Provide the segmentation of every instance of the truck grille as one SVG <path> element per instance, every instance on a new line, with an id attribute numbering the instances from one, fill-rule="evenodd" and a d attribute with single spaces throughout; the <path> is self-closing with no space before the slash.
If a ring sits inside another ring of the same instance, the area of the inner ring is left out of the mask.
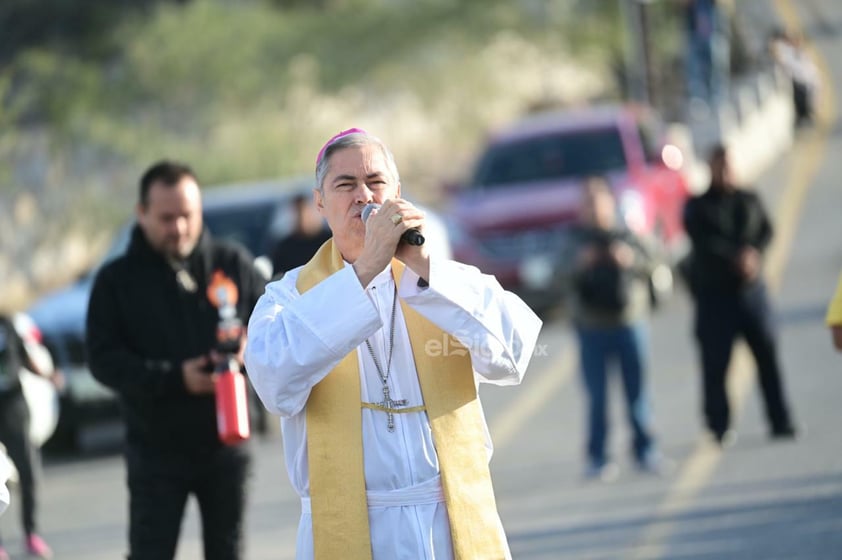
<path id="1" fill-rule="evenodd" d="M 503 260 L 520 260 L 527 256 L 541 254 L 549 254 L 560 255 L 564 249 L 568 236 L 568 227 L 563 228 L 539 229 L 493 235 L 482 238 L 479 243 L 480 250 L 486 257 Z"/>

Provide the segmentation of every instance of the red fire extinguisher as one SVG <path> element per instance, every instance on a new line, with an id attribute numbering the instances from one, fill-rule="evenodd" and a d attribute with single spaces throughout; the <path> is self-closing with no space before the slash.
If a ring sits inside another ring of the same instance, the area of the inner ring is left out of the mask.
<path id="1" fill-rule="evenodd" d="M 218 434 L 222 442 L 229 445 L 249 439 L 250 433 L 246 386 L 246 381 L 240 370 L 236 355 L 240 348 L 243 331 L 242 324 L 236 312 L 239 291 L 235 283 L 221 270 L 215 270 L 207 289 L 208 301 L 218 309 L 219 321 L 217 327 L 217 339 L 216 350 L 227 357 L 217 364 L 216 401 L 216 409 Z"/>
<path id="2" fill-rule="evenodd" d="M 246 385 L 245 377 L 240 371 L 236 359 L 230 359 L 221 366 L 222 371 L 218 372 L 218 377 L 216 385 L 216 409 L 218 433 L 222 442 L 229 445 L 248 440 L 250 432 Z"/>

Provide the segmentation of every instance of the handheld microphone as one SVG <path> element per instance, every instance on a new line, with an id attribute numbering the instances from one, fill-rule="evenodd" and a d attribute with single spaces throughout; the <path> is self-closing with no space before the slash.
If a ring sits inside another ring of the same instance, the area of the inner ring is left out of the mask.
<path id="1" fill-rule="evenodd" d="M 402 234 L 401 241 L 414 246 L 420 246 L 424 244 L 425 239 L 422 233 L 417 229 L 409 229 Z M 381 205 L 376 203 L 368 203 L 363 209 L 361 213 L 361 218 L 364 224 L 367 221 L 373 211 L 379 209 Z"/>

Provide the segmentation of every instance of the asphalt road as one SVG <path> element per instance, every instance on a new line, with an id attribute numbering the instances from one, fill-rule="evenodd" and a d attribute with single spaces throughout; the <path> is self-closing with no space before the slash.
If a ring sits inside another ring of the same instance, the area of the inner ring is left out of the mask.
<path id="1" fill-rule="evenodd" d="M 829 560 L 842 558 L 842 355 L 833 351 L 822 314 L 842 266 L 842 225 L 837 178 L 842 175 L 842 129 L 837 118 L 834 92 L 842 82 L 842 16 L 834 0 L 755 2 L 779 10 L 785 22 L 799 20 L 821 56 L 824 74 L 834 87 L 824 89 L 822 111 L 830 121 L 799 134 L 795 148 L 763 176 L 757 187 L 776 217 L 777 237 L 766 265 L 780 324 L 780 348 L 790 400 L 803 435 L 793 443 L 769 441 L 751 362 L 744 351 L 738 352 L 730 374 L 739 441 L 723 452 L 708 442 L 701 427 L 696 351 L 690 334 L 691 308 L 682 292 L 653 317 L 651 386 L 662 450 L 677 463 L 673 473 L 661 479 L 636 473 L 627 460 L 628 440 L 618 386 L 612 386 L 613 426 L 612 448 L 622 470 L 618 480 L 608 485 L 581 480 L 584 403 L 578 380 L 576 350 L 568 325 L 559 320 L 547 322 L 527 379 L 517 388 L 483 388 L 482 395 L 496 449 L 492 465 L 499 506 L 515 558 L 520 560 L 651 559 L 720 560 Z M 108 449 L 80 458 L 47 461 L 40 518 L 43 531 L 59 558 L 66 560 L 112 560 L 125 555 L 127 498 L 121 457 Z M 282 461 L 282 443 L 276 431 L 255 443 L 256 461 L 247 524 L 247 557 L 251 560 L 292 560 L 299 505 L 289 485 Z M 191 502 L 182 530 L 178 560 L 201 559 L 198 518 Z M 23 558 L 17 510 L 13 507 L 0 521 L 4 538 L 14 558 Z"/>

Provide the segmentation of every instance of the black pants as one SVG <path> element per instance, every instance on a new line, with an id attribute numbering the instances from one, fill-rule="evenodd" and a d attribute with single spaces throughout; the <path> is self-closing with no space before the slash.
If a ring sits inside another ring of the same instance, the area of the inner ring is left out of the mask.
<path id="1" fill-rule="evenodd" d="M 12 393 L 0 395 L 0 441 L 5 447 L 8 455 L 18 471 L 21 500 L 22 525 L 25 533 L 29 534 L 36 531 L 37 491 L 38 476 L 40 472 L 40 454 L 38 449 L 31 441 L 29 436 L 30 422 L 30 413 L 22 391 L 16 391 Z"/>
<path id="2" fill-rule="evenodd" d="M 695 332 L 700 349 L 703 373 L 703 410 L 707 425 L 714 434 L 723 434 L 730 427 L 730 411 L 726 390 L 726 375 L 736 338 L 742 335 L 753 355 L 758 369 L 758 377 L 770 429 L 774 432 L 788 430 L 791 426 L 790 416 L 783 389 L 773 320 L 765 286 L 760 282 L 738 293 L 728 294 L 698 293 L 696 301 L 696 319 Z"/>
<path id="3" fill-rule="evenodd" d="M 793 81 L 793 98 L 796 120 L 797 123 L 803 121 L 812 119 L 814 111 L 813 104 L 813 100 L 811 92 L 807 85 L 798 81 Z"/>
<path id="4" fill-rule="evenodd" d="M 250 456 L 243 446 L 221 448 L 210 452 L 193 454 L 152 452 L 129 446 L 126 454 L 130 500 L 129 560 L 165 560 L 174 558 L 182 520 L 188 496 L 192 494 L 196 497 L 201 517 L 205 560 L 239 560 L 243 553 L 243 521 L 246 498 L 246 483 L 250 469 Z"/>

